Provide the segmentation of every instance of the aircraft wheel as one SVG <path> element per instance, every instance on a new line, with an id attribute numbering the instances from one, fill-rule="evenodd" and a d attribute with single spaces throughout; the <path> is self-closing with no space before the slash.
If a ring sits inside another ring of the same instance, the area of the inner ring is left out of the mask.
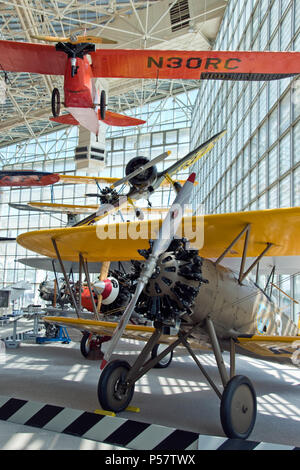
<path id="1" fill-rule="evenodd" d="M 98 385 L 98 397 L 101 407 L 106 410 L 117 412 L 122 411 L 127 408 L 132 398 L 134 391 L 134 385 L 127 387 L 126 384 L 126 378 L 127 374 L 130 369 L 130 365 L 125 361 L 115 360 L 108 363 L 101 373 Z"/>
<path id="2" fill-rule="evenodd" d="M 170 364 L 173 358 L 173 351 L 171 351 L 171 352 L 161 359 L 154 367 L 155 368 L 167 368 Z M 151 353 L 151 357 L 152 359 L 156 357 L 168 346 L 163 344 L 156 344 L 153 348 Z"/>
<path id="3" fill-rule="evenodd" d="M 52 101 L 51 99 L 52 113 L 55 118 L 56 117 L 60 115 L 60 93 L 58 89 L 56 88 L 54 88 L 52 92 Z"/>
<path id="4" fill-rule="evenodd" d="M 256 420 L 257 404 L 255 391 L 251 382 L 246 376 L 236 375 L 230 379 L 224 389 L 221 401 L 220 416 L 223 429 L 228 438 L 246 439 L 252 431 Z"/>
<path id="5" fill-rule="evenodd" d="M 104 90 L 102 90 L 100 96 L 100 116 L 101 120 L 103 120 L 105 119 L 106 111 L 106 94 Z"/>
<path id="6" fill-rule="evenodd" d="M 102 351 L 101 350 L 101 343 L 100 338 L 88 332 L 84 332 L 80 343 L 80 349 L 81 353 L 85 358 L 90 359 L 102 359 L 103 355 Z"/>

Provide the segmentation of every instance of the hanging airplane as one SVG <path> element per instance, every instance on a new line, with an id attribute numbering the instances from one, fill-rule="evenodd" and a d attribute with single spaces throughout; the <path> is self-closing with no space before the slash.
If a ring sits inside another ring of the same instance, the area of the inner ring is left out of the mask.
<path id="1" fill-rule="evenodd" d="M 99 193 L 94 194 L 85 194 L 89 197 L 94 196 L 100 199 L 100 205 L 71 205 L 51 203 L 30 202 L 26 204 L 13 203 L 9 203 L 10 207 L 20 210 L 39 212 L 58 212 L 68 214 L 68 225 L 77 226 L 95 223 L 108 214 L 127 207 L 128 205 L 134 209 L 137 219 L 144 219 L 144 214 L 143 210 L 135 206 L 135 201 L 143 198 L 149 201 L 150 196 L 160 187 L 165 185 L 172 186 L 177 193 L 180 190 L 182 181 L 172 179 L 173 175 L 188 168 L 193 165 L 201 158 L 212 149 L 218 140 L 224 135 L 226 131 L 221 131 L 196 148 L 161 172 L 158 171 L 157 165 L 168 157 L 171 152 L 167 151 L 150 160 L 142 156 L 135 157 L 128 162 L 125 169 L 125 176 L 121 178 L 63 175 L 55 175 L 56 182 L 61 183 L 86 184 L 95 183 L 99 189 Z M 129 190 L 125 193 L 117 192 L 116 188 L 120 188 L 121 192 L 125 186 L 129 186 Z M 99 184 L 105 182 L 111 185 L 101 189 L 99 188 Z M 82 220 L 79 220 L 77 216 L 81 214 L 90 214 Z M 15 170 L 12 174 L 18 175 L 19 171 Z"/>
<path id="2" fill-rule="evenodd" d="M 52 92 L 52 120 L 66 124 L 80 124 L 97 135 L 99 130 L 99 119 L 111 125 L 138 125 L 146 122 L 106 110 L 106 98 L 104 90 L 98 91 L 95 85 L 95 78 L 113 78 L 174 79 L 268 80 L 279 79 L 300 74 L 300 52 L 193 51 L 110 49 L 96 49 L 95 43 L 114 43 L 114 41 L 84 35 L 75 37 L 32 36 L 39 40 L 56 42 L 55 46 L 36 43 L 28 43 L 0 40 L 0 59 L 1 69 L 6 72 L 23 72 L 64 76 L 64 105 L 69 114 L 60 116 L 61 99 L 59 90 L 55 87 Z"/>
<path id="3" fill-rule="evenodd" d="M 43 186 L 50 185 L 54 184 L 59 181 L 59 175 L 55 173 L 41 171 L 27 170 L 2 170 L 0 173 L 0 187 L 38 186 Z"/>
<path id="4" fill-rule="evenodd" d="M 255 390 L 249 378 L 235 373 L 235 352 L 269 360 L 288 361 L 299 365 L 299 328 L 274 302 L 267 292 L 249 278 L 250 273 L 267 253 L 271 257 L 299 256 L 298 236 L 300 227 L 300 207 L 188 217 L 182 217 L 182 207 L 192 188 L 194 176 L 191 176 L 179 192 L 164 221 L 145 221 L 105 225 L 106 234 L 111 227 L 114 237 L 99 238 L 99 226 L 93 225 L 38 231 L 21 234 L 17 241 L 24 247 L 42 255 L 57 258 L 62 268 L 65 261 L 79 261 L 86 271 L 86 263 L 96 261 L 108 262 L 133 260 L 135 287 L 134 293 L 117 323 L 80 318 L 80 303 L 73 301 L 79 318 L 45 317 L 44 321 L 83 330 L 87 347 L 93 337 L 94 346 L 101 347 L 101 341 L 107 341 L 107 348 L 101 363 L 101 371 L 98 387 L 98 398 L 103 409 L 118 412 L 126 409 L 133 397 L 135 383 L 153 367 L 168 358 L 167 365 L 174 349 L 180 345 L 185 347 L 220 400 L 220 413 L 223 430 L 228 437 L 246 439 L 251 433 L 255 424 L 257 410 Z M 110 360 L 121 337 L 129 334 L 147 343 L 132 365 L 121 359 Z M 214 382 L 194 351 L 198 347 L 213 351 L 224 391 Z M 240 259 L 239 271 L 235 272 L 221 264 L 226 259 Z M 153 322 L 153 326 L 129 324 L 133 314 L 141 316 L 147 321 Z M 230 372 L 224 365 L 222 350 L 230 351 Z M 90 298 L 94 300 L 94 308 L 97 313 L 95 295 L 89 282 Z M 161 353 L 157 350 L 159 343 L 168 344 Z M 255 260 L 245 269 L 248 257 Z M 153 222 L 159 235 L 153 236 Z M 140 234 L 151 234 L 152 240 L 147 237 Z M 140 237 L 131 236 L 138 233 Z"/>

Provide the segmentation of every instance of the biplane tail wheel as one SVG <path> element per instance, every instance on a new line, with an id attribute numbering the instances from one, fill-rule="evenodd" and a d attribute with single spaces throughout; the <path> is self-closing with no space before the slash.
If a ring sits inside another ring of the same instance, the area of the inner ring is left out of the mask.
<path id="1" fill-rule="evenodd" d="M 246 376 L 238 375 L 232 377 L 226 385 L 222 396 L 220 412 L 221 422 L 224 431 L 228 438 L 246 439 L 252 431 L 256 420 L 257 404 L 255 391 L 251 382 Z"/>
<path id="2" fill-rule="evenodd" d="M 134 391 L 134 384 L 130 386 L 127 386 L 126 379 L 130 366 L 126 361 L 115 360 L 108 363 L 104 369 L 102 370 L 98 384 L 98 397 L 101 407 L 105 410 L 117 412 L 122 411 L 127 408 L 132 398 Z"/>
<path id="3" fill-rule="evenodd" d="M 106 94 L 104 90 L 102 90 L 100 96 L 100 116 L 101 120 L 103 120 L 105 119 L 106 111 Z"/>
<path id="4" fill-rule="evenodd" d="M 54 88 L 52 92 L 52 98 L 51 103 L 52 109 L 52 113 L 54 117 L 58 117 L 60 114 L 60 93 L 58 89 L 56 88 Z"/>
<path id="5" fill-rule="evenodd" d="M 80 350 L 82 355 L 87 359 L 97 360 L 102 359 L 104 354 L 101 349 L 102 343 L 110 339 L 110 336 L 101 336 L 95 335 L 89 332 L 85 331 L 83 334 L 80 344 Z"/>
<path id="6" fill-rule="evenodd" d="M 80 343 L 80 350 L 82 355 L 86 358 L 88 358 L 89 355 L 91 350 L 91 344 L 93 340 L 93 335 L 88 332 L 84 332 Z"/>
<path id="7" fill-rule="evenodd" d="M 154 368 L 167 368 L 170 364 L 172 362 L 173 356 L 173 351 L 171 351 L 156 364 L 155 364 Z M 156 344 L 153 348 L 151 353 L 151 357 L 152 359 L 157 357 L 166 347 L 169 347 L 166 345 L 160 344 Z"/>

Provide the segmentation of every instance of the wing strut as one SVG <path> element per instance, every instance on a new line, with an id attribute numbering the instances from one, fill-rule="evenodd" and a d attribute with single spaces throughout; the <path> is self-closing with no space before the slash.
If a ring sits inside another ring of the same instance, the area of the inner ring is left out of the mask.
<path id="1" fill-rule="evenodd" d="M 51 240 L 59 262 L 61 269 L 71 297 L 72 299 L 73 304 L 78 318 L 80 318 L 80 311 L 77 304 L 73 291 L 70 284 L 69 279 L 65 270 L 65 268 L 57 246 L 56 240 L 53 237 Z"/>
<path id="2" fill-rule="evenodd" d="M 247 258 L 247 252 L 250 233 L 251 228 L 251 224 L 247 224 L 232 242 L 228 246 L 218 258 L 215 262 L 215 265 L 219 264 L 226 255 L 231 249 L 242 237 L 245 233 L 245 238 L 244 242 L 243 253 L 240 268 L 239 277 L 238 282 L 239 280 L 240 285 L 246 277 L 259 262 L 260 260 L 273 245 L 273 243 L 267 242 L 266 245 L 267 245 L 263 250 L 257 257 L 248 269 L 244 272 L 245 263 Z"/>

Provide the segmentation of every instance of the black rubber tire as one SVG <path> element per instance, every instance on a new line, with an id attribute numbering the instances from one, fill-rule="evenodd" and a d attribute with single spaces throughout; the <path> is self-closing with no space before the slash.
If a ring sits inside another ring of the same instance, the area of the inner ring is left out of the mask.
<path id="1" fill-rule="evenodd" d="M 80 343 L 80 350 L 83 357 L 87 358 L 90 352 L 90 348 L 88 347 L 87 347 L 91 334 L 88 332 L 84 332 Z"/>
<path id="2" fill-rule="evenodd" d="M 171 351 L 168 355 L 161 359 L 154 367 L 155 368 L 166 368 L 171 364 L 173 357 L 173 351 Z M 151 352 L 151 357 L 152 359 L 157 357 L 162 351 L 163 344 L 156 344 L 153 348 Z M 165 347 L 168 347 L 168 345 L 165 345 Z M 160 351 L 158 350 L 161 349 Z"/>
<path id="3" fill-rule="evenodd" d="M 104 90 L 102 90 L 100 96 L 100 116 L 101 120 L 103 120 L 105 119 L 106 111 L 106 94 Z"/>
<path id="4" fill-rule="evenodd" d="M 56 88 L 54 88 L 52 92 L 51 104 L 52 112 L 52 113 L 54 117 L 58 117 L 60 114 L 60 93 L 58 89 Z"/>
<path id="5" fill-rule="evenodd" d="M 124 391 L 125 393 L 120 392 L 118 388 L 120 381 L 124 381 L 131 366 L 126 361 L 114 360 L 107 364 L 101 373 L 98 385 L 98 397 L 101 408 L 108 411 L 119 412 L 127 408 L 132 398 L 134 391 L 134 385 Z"/>
<path id="6" fill-rule="evenodd" d="M 225 388 L 221 399 L 220 414 L 221 422 L 225 435 L 230 438 L 247 439 L 251 433 L 254 427 L 256 419 L 257 407 L 256 393 L 252 384 L 248 377 L 241 375 L 236 375 L 230 379 Z"/>

